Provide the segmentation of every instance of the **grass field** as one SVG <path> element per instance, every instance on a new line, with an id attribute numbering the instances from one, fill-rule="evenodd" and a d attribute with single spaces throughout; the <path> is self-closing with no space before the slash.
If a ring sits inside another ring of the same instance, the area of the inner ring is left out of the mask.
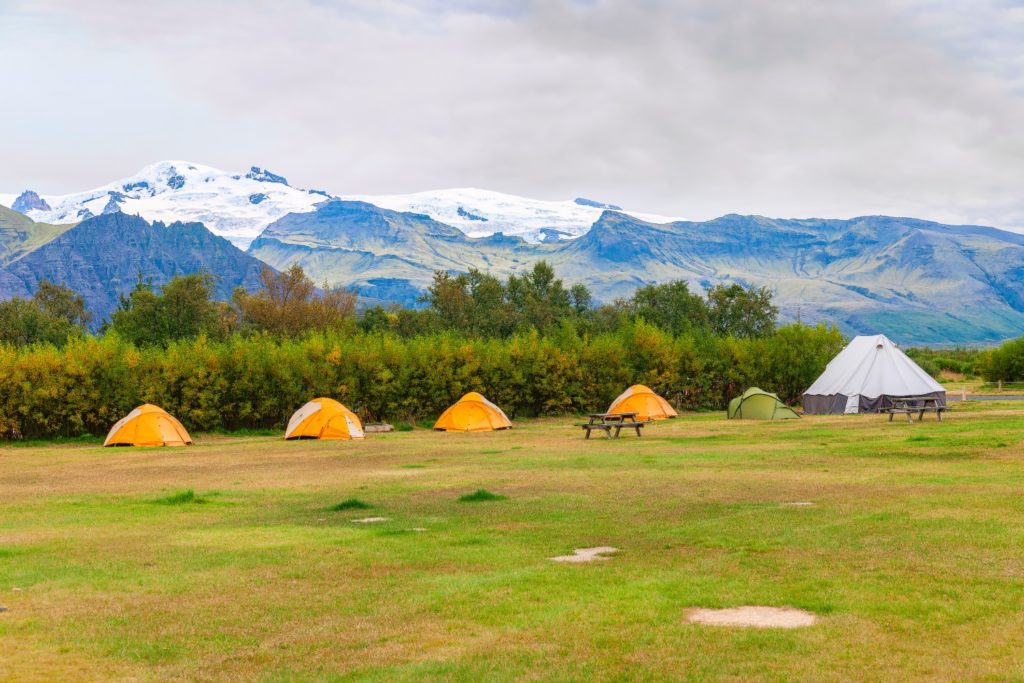
<path id="1" fill-rule="evenodd" d="M 672 679 L 795 680 L 1022 680 L 1024 671 L 1024 413 L 1012 402 L 960 405 L 944 422 L 889 423 L 880 416 L 812 417 L 781 423 L 730 423 L 720 414 L 689 415 L 651 427 L 646 437 L 583 441 L 570 419 L 521 422 L 510 432 L 468 435 L 417 431 L 374 436 L 363 442 L 290 442 L 263 436 L 201 436 L 191 449 L 106 449 L 80 443 L 0 448 L 0 606 L 0 680 L 157 679 L 265 681 L 342 680 L 655 680 Z M 808 629 L 780 630 L 698 626 L 683 621 L 687 607 L 792 606 L 816 612 L 821 621 Z M 587 546 L 614 546 L 622 551 L 608 561 L 572 565 L 546 560 Z M 388 521 L 359 525 L 352 520 L 377 516 Z"/>

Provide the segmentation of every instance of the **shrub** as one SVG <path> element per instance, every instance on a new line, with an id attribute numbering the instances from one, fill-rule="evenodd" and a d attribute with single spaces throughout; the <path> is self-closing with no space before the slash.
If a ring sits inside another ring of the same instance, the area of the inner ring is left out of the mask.
<path id="1" fill-rule="evenodd" d="M 513 418 L 601 411 L 631 383 L 647 384 L 682 409 L 723 409 L 728 400 L 751 384 L 779 393 L 785 401 L 795 401 L 843 345 L 842 336 L 833 328 L 786 325 L 769 337 L 751 339 L 719 338 L 703 333 L 676 337 L 642 321 L 625 324 L 620 330 L 588 336 L 564 326 L 545 336 L 531 330 L 503 339 L 469 339 L 450 331 L 405 339 L 393 333 L 322 331 L 296 339 L 261 333 L 213 339 L 203 336 L 139 348 L 117 335 L 71 338 L 62 349 L 50 344 L 0 348 L 0 431 L 17 430 L 26 438 L 72 437 L 83 434 L 104 435 L 115 421 L 143 402 L 156 403 L 180 419 L 190 431 L 281 430 L 292 412 L 315 396 L 334 396 L 367 420 L 430 426 L 439 414 L 467 391 L 481 391 Z"/>
<path id="2" fill-rule="evenodd" d="M 1013 382 L 1024 380 L 1024 336 L 1015 340 L 1009 341 L 991 352 L 986 359 L 985 366 L 983 372 L 986 380 L 992 382 L 1002 381 Z"/>
<path id="3" fill-rule="evenodd" d="M 173 505 L 198 504 L 207 503 L 206 499 L 197 496 L 192 489 L 187 489 L 171 495 L 151 502 L 162 505 Z"/>
<path id="4" fill-rule="evenodd" d="M 479 489 L 472 493 L 464 495 L 458 498 L 458 502 L 484 502 L 504 500 L 507 499 L 507 496 L 490 492 L 484 489 Z"/>
<path id="5" fill-rule="evenodd" d="M 329 511 L 334 511 L 336 512 L 350 510 L 360 510 L 373 508 L 373 506 L 357 498 L 349 498 L 328 508 Z"/>

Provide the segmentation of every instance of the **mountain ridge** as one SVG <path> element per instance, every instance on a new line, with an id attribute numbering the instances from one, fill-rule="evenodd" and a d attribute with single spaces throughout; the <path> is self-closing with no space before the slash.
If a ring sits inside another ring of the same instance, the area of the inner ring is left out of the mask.
<path id="1" fill-rule="evenodd" d="M 916 343 L 976 343 L 1024 335 L 1024 235 L 986 226 L 948 225 L 922 219 L 867 214 L 847 219 L 796 218 L 778 219 L 755 215 L 728 214 L 705 221 L 678 220 L 621 210 L 616 205 L 589 199 L 551 202 L 468 188 L 401 195 L 361 196 L 292 188 L 285 177 L 254 165 L 247 172 L 231 173 L 184 161 L 166 161 L 148 166 L 134 176 L 85 193 L 60 197 L 34 194 L 18 202 L 28 216 L 59 218 L 62 224 L 25 223 L 14 212 L 0 208 L 0 270 L 7 270 L 94 215 L 139 214 L 150 221 L 161 217 L 196 222 L 248 249 L 248 255 L 279 269 L 298 262 L 315 280 L 355 288 L 371 300 L 415 305 L 437 270 L 457 272 L 475 268 L 502 277 L 528 269 L 540 259 L 549 260 L 563 279 L 588 285 L 601 302 L 629 296 L 639 286 L 682 278 L 698 289 L 724 283 L 771 288 L 785 320 L 836 322 L 846 333 L 882 332 Z M 95 246 L 79 242 L 78 249 L 95 253 Z M 13 203 L 14 195 L 5 195 L 0 202 Z M 167 273 L 151 264 L 161 278 Z"/>
<path id="2" fill-rule="evenodd" d="M 117 212 L 88 219 L 70 228 L 25 255 L 0 266 L 0 299 L 31 296 L 43 279 L 68 287 L 82 295 L 93 315 L 94 328 L 102 324 L 119 305 L 121 296 L 128 294 L 142 278 L 158 287 L 177 275 L 205 272 L 214 276 L 214 293 L 217 298 L 228 300 L 235 287 L 241 286 L 249 290 L 258 289 L 263 263 L 239 250 L 226 239 L 215 235 L 198 223 L 150 223 L 139 217 Z"/>
<path id="3" fill-rule="evenodd" d="M 639 285 L 682 279 L 698 289 L 729 283 L 773 289 L 784 320 L 835 322 L 848 333 L 889 332 L 909 342 L 948 343 L 995 341 L 1024 332 L 1024 236 L 979 226 L 952 226 L 916 219 L 870 216 L 847 219 L 780 219 L 732 214 L 705 222 L 681 221 L 657 225 L 607 209 L 584 236 L 554 244 L 531 244 L 517 238 L 430 237 L 430 226 L 437 222 L 426 216 L 384 210 L 364 202 L 329 201 L 301 218 L 286 217 L 270 225 L 249 249 L 251 254 L 279 268 L 298 262 L 316 279 L 357 289 L 372 277 L 405 282 L 408 291 L 424 290 L 436 270 L 463 271 L 474 267 L 504 278 L 546 258 L 566 281 L 586 283 L 600 301 L 629 296 Z M 359 240 L 360 226 L 370 219 L 365 211 L 399 224 L 419 242 L 415 248 L 407 236 L 388 246 Z M 295 226 L 317 223 L 321 241 L 312 244 Z M 948 272 L 963 273 L 960 278 L 950 278 Z"/>

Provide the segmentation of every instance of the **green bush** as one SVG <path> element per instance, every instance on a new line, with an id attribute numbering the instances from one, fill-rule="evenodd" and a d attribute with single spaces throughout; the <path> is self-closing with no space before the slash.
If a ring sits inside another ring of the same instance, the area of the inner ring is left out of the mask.
<path id="1" fill-rule="evenodd" d="M 1024 381 L 1024 337 L 1004 343 L 1001 347 L 990 352 L 984 360 L 983 375 L 987 381 L 992 382 L 1002 381 L 1007 382 L 1015 382 Z"/>
<path id="2" fill-rule="evenodd" d="M 983 375 L 988 352 L 980 349 L 968 348 L 938 349 L 918 348 L 907 349 L 907 354 L 923 369 L 931 375 L 936 376 L 945 371 L 971 377 Z"/>
<path id="3" fill-rule="evenodd" d="M 139 348 L 114 334 L 70 339 L 62 349 L 49 344 L 0 348 L 0 433 L 17 428 L 26 439 L 105 434 L 116 420 L 144 401 L 162 406 L 194 431 L 217 431 L 282 429 L 291 413 L 313 397 L 330 396 L 342 401 L 367 421 L 387 421 L 430 426 L 437 416 L 464 393 L 479 390 L 514 418 L 602 411 L 627 385 L 645 383 L 683 409 L 722 409 L 728 400 L 752 384 L 777 393 L 787 402 L 794 402 L 844 344 L 841 335 L 833 328 L 786 325 L 767 337 L 748 339 L 720 338 L 704 333 L 674 336 L 639 320 L 613 332 L 582 336 L 566 326 L 543 336 L 532 330 L 503 339 L 469 339 L 450 332 L 405 338 L 389 333 L 322 332 L 295 339 L 259 334 L 214 340 L 204 337 Z"/>
<path id="4" fill-rule="evenodd" d="M 373 506 L 357 498 L 349 498 L 328 508 L 329 511 L 336 511 L 359 510 L 371 509 Z"/>
<path id="5" fill-rule="evenodd" d="M 484 489 L 479 489 L 474 492 L 469 494 L 466 494 L 458 498 L 458 502 L 468 502 L 472 503 L 479 502 L 486 502 L 506 500 L 507 496 L 493 493 Z"/>

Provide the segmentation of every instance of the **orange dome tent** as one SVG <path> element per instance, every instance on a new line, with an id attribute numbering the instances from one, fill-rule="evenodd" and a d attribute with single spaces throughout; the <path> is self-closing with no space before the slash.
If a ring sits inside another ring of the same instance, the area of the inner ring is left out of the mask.
<path id="1" fill-rule="evenodd" d="M 150 404 L 144 404 L 134 409 L 112 427 L 104 442 L 103 446 L 177 446 L 192 445 L 192 439 L 180 422 L 161 408 Z"/>
<path id="2" fill-rule="evenodd" d="M 645 385 L 633 385 L 613 401 L 607 412 L 612 413 L 636 413 L 639 420 L 658 420 L 677 417 L 677 413 L 667 401 Z"/>
<path id="3" fill-rule="evenodd" d="M 292 415 L 287 425 L 285 439 L 324 439 L 347 440 L 364 438 L 363 426 L 358 416 L 339 402 L 329 398 L 320 397 L 308 402 Z"/>
<path id="4" fill-rule="evenodd" d="M 443 431 L 491 431 L 511 428 L 511 422 L 502 410 L 479 393 L 471 392 L 466 394 L 444 412 L 434 425 L 434 430 Z"/>

